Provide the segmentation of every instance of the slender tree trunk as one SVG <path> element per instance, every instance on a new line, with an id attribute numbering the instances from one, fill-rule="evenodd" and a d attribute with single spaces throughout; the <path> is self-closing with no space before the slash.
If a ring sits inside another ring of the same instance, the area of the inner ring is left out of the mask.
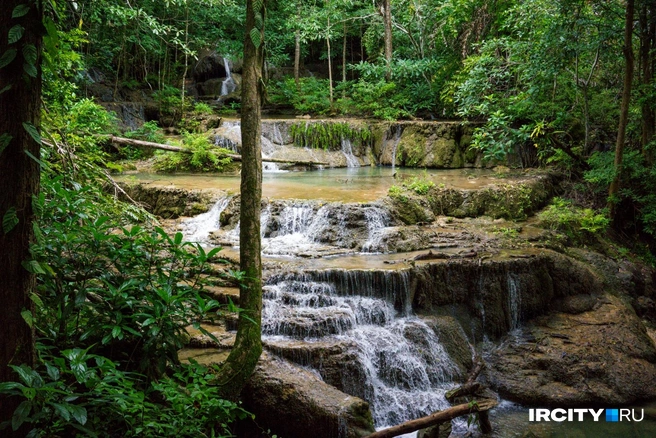
<path id="1" fill-rule="evenodd" d="M 333 93 L 333 87 L 332 64 L 331 55 L 330 32 L 331 27 L 330 23 L 330 19 L 328 16 L 327 23 L 326 39 L 327 49 L 328 64 L 329 82 L 329 97 L 331 108 L 334 100 Z"/>
<path id="2" fill-rule="evenodd" d="M 392 35 L 392 28 L 391 5 L 391 0 L 383 0 L 382 11 L 383 15 L 384 27 L 384 42 L 385 58 L 387 67 L 386 78 L 389 81 L 391 78 L 391 66 L 393 54 Z"/>
<path id="3" fill-rule="evenodd" d="M 624 45 L 623 49 L 625 60 L 625 71 L 621 107 L 615 153 L 614 166 L 615 176 L 609 187 L 609 193 L 608 204 L 610 219 L 616 226 L 616 208 L 622 170 L 623 153 L 626 135 L 626 129 L 628 121 L 628 117 L 634 66 L 634 58 L 632 46 L 632 35 L 635 4 L 635 0 L 627 0 L 625 21 Z"/>
<path id="4" fill-rule="evenodd" d="M 262 189 L 261 122 L 263 47 L 264 29 L 256 29 L 256 15 L 261 14 L 263 24 L 265 16 L 265 2 L 259 11 L 254 9 L 255 0 L 247 0 L 245 41 L 242 80 L 242 112 L 241 116 L 242 150 L 240 221 L 240 269 L 245 275 L 240 285 L 240 306 L 242 310 L 239 315 L 238 330 L 234 346 L 222 370 L 219 380 L 223 395 L 233 399 L 237 397 L 255 368 L 261 354 L 262 273 L 260 223 L 260 209 Z M 256 32 L 260 34 L 259 42 L 252 34 Z"/>
<path id="5" fill-rule="evenodd" d="M 649 88 L 654 80 L 653 71 L 653 60 L 654 56 L 652 52 L 656 47 L 654 47 L 655 30 L 656 26 L 654 12 L 654 1 L 651 5 L 644 1 L 641 7 L 639 19 L 640 27 L 640 52 L 641 82 L 645 93 L 651 95 Z M 642 117 L 642 121 L 641 144 L 644 158 L 649 165 L 653 164 L 654 160 L 654 152 L 646 147 L 654 138 L 656 119 L 653 106 L 654 104 L 654 98 L 650 96 L 645 96 L 641 107 Z"/>
<path id="6" fill-rule="evenodd" d="M 300 29 L 295 30 L 295 43 L 294 66 L 294 76 L 297 92 L 301 93 L 300 80 L 300 64 L 301 46 Z"/>
<path id="7" fill-rule="evenodd" d="M 300 69 L 301 47 L 301 36 L 300 29 L 297 28 L 295 32 L 295 41 L 294 64 L 294 77 L 296 85 L 297 91 L 299 93 L 301 92 L 300 79 Z M 300 22 L 302 11 L 302 4 L 300 0 L 298 0 L 297 9 L 297 16 Z"/>
<path id="8" fill-rule="evenodd" d="M 31 197 L 39 191 L 40 167 L 27 153 L 39 158 L 40 146 L 24 127 L 38 127 L 40 123 L 41 69 L 41 30 L 42 13 L 40 1 L 4 0 L 0 4 L 0 53 L 6 54 L 8 50 L 16 49 L 16 55 L 12 62 L 0 69 L 0 117 L 0 303 L 0 318 L 3 328 L 2 341 L 0 345 L 0 382 L 19 380 L 17 376 L 8 365 L 35 365 L 34 332 L 20 314 L 24 311 L 34 311 L 30 295 L 35 290 L 35 277 L 24 268 L 22 263 L 30 258 L 29 248 L 33 235 L 32 223 L 34 216 Z M 0 396 L 0 423 L 9 420 L 21 400 Z M 12 44 L 8 44 L 8 32 L 14 25 L 22 25 L 25 30 L 22 38 Z M 28 431 L 22 428 L 14 432 L 11 427 L 2 431 L 2 437 L 24 437 Z M 14 7 L 26 3 L 30 8 L 28 13 L 22 17 L 12 18 Z M 36 58 L 29 60 L 30 56 L 24 56 L 29 50 Z M 37 70 L 24 68 L 24 64 L 31 64 Z"/>
<path id="9" fill-rule="evenodd" d="M 347 79 L 347 29 L 346 22 L 344 22 L 343 27 L 343 36 L 342 59 L 342 82 L 345 83 Z M 344 98 L 346 92 L 344 88 L 342 92 L 342 97 Z"/>

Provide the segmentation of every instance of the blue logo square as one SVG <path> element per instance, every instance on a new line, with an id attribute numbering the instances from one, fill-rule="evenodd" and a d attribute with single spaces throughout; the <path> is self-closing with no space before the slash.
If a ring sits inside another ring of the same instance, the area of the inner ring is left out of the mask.
<path id="1" fill-rule="evenodd" d="M 609 422 L 618 422 L 619 420 L 619 410 L 617 409 L 606 409 L 606 421 Z"/>

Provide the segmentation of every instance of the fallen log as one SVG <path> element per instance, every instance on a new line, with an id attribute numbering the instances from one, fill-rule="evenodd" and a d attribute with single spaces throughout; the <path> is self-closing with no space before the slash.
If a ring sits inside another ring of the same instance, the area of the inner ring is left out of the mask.
<path id="1" fill-rule="evenodd" d="M 485 399 L 479 401 L 455 406 L 441 411 L 438 411 L 428 416 L 413 420 L 408 421 L 399 425 L 378 431 L 365 437 L 366 438 L 390 438 L 409 433 L 451 420 L 460 416 L 480 412 L 485 412 L 493 408 L 498 405 L 498 401 L 491 399 Z"/>
<path id="2" fill-rule="evenodd" d="M 145 147 L 175 152 L 186 153 L 194 153 L 191 151 L 181 147 L 146 141 L 119 137 L 112 135 L 108 137 L 113 143 L 129 145 L 139 147 Z M 289 160 L 269 158 L 262 158 L 263 162 L 291 164 L 311 166 L 318 165 L 329 165 L 329 163 L 315 161 L 293 160 Z M 242 162 L 242 155 L 225 153 L 221 153 L 221 156 L 228 157 L 235 161 Z"/>
<path id="3" fill-rule="evenodd" d="M 485 364 L 481 357 L 477 356 L 474 361 L 474 366 L 469 374 L 465 383 L 457 388 L 449 391 L 445 394 L 445 398 L 452 404 L 456 398 L 469 395 L 475 395 L 479 391 L 483 389 L 483 387 L 480 383 L 476 382 L 478 376 L 484 368 Z"/>

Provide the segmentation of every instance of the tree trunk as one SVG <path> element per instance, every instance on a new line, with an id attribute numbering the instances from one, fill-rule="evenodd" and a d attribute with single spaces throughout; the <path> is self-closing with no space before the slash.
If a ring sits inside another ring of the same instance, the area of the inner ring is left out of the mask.
<path id="1" fill-rule="evenodd" d="M 261 354 L 262 273 L 260 223 L 260 207 L 262 191 L 261 116 L 263 49 L 264 29 L 256 29 L 256 15 L 261 14 L 263 24 L 265 16 L 265 2 L 262 2 L 262 9 L 258 11 L 253 7 L 258 3 L 254 0 L 247 0 L 245 41 L 242 80 L 242 111 L 241 115 L 242 153 L 240 220 L 240 268 L 244 276 L 240 286 L 240 306 L 242 310 L 239 315 L 238 330 L 234 346 L 223 368 L 219 378 L 223 395 L 234 400 L 237 397 L 255 368 Z M 258 31 L 260 36 L 259 41 L 251 36 Z"/>
<path id="2" fill-rule="evenodd" d="M 386 75 L 386 79 L 388 82 L 391 78 L 391 66 L 393 54 L 392 37 L 392 29 L 391 6 L 391 0 L 383 0 L 383 6 L 382 4 L 383 12 L 383 16 L 385 33 L 384 34 L 385 57 L 387 70 Z"/>
<path id="3" fill-rule="evenodd" d="M 641 82 L 644 92 L 648 95 L 643 97 L 643 101 L 641 109 L 642 115 L 642 122 L 641 143 L 644 159 L 649 166 L 654 163 L 654 151 L 645 147 L 653 140 L 656 127 L 656 116 L 654 110 L 654 97 L 650 87 L 654 79 L 653 73 L 653 59 L 654 57 L 652 52 L 655 48 L 656 28 L 656 17 L 654 13 L 656 5 L 643 2 L 641 7 L 639 19 L 640 27 L 640 50 Z"/>
<path id="4" fill-rule="evenodd" d="M 634 14 L 635 0 L 627 0 L 625 20 L 624 45 L 623 49 L 625 60 L 625 71 L 621 107 L 615 153 L 614 166 L 615 176 L 609 187 L 609 193 L 608 204 L 610 219 L 615 225 L 617 198 L 619 190 L 622 166 L 623 153 L 627 126 L 633 74 L 634 66 L 634 57 L 632 47 L 632 35 Z"/>
<path id="5" fill-rule="evenodd" d="M 294 77 L 297 90 L 299 94 L 301 93 L 300 78 L 300 69 L 301 47 L 301 35 L 300 28 L 297 28 L 295 32 L 295 41 L 294 64 Z M 300 22 L 302 11 L 302 4 L 300 0 L 298 0 L 297 7 L 297 18 Z"/>
<path id="6" fill-rule="evenodd" d="M 327 22 L 326 40 L 327 48 L 328 67 L 329 81 L 329 99 L 331 107 L 333 103 L 334 98 L 333 97 L 333 87 L 332 64 L 331 55 L 330 32 L 331 27 L 330 22 L 330 17 L 328 17 Z"/>
<path id="7" fill-rule="evenodd" d="M 301 92 L 300 81 L 300 64 L 301 46 L 300 29 L 295 30 L 295 43 L 294 66 L 294 77 L 297 90 L 298 94 Z"/>
<path id="8" fill-rule="evenodd" d="M 33 235 L 32 223 L 34 216 L 31 197 L 39 191 L 40 170 L 38 163 L 28 156 L 27 151 L 35 157 L 40 156 L 40 145 L 25 128 L 32 129 L 40 125 L 41 69 L 41 2 L 20 0 L 3 0 L 0 4 L 0 54 L 6 54 L 9 50 L 16 49 L 16 55 L 12 62 L 0 69 L 0 106 L 0 303 L 0 319 L 3 325 L 2 341 L 0 345 L 0 382 L 19 380 L 18 376 L 7 365 L 35 365 L 34 332 L 20 314 L 24 311 L 34 311 L 30 295 L 35 290 L 35 277 L 24 268 L 22 263 L 30 258 L 29 248 Z M 0 423 L 10 419 L 21 400 L 1 397 L 0 402 Z M 22 25 L 25 30 L 22 38 L 12 44 L 8 44 L 8 32 L 14 25 Z M 27 3 L 31 9 L 23 17 L 11 18 L 15 7 Z M 3 437 L 24 437 L 28 431 L 23 428 L 13 432 L 10 427 L 2 432 Z M 30 60 L 25 57 L 26 47 L 36 56 Z"/>

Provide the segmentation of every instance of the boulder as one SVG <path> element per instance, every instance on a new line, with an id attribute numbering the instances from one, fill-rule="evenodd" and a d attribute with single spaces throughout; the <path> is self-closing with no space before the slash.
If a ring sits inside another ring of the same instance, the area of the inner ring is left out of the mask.
<path id="1" fill-rule="evenodd" d="M 242 394 L 245 408 L 254 414 L 258 425 L 284 437 L 303 437 L 320 436 L 324 438 L 353 438 L 366 436 L 374 432 L 373 423 L 368 403 L 359 398 L 350 396 L 323 382 L 312 372 L 283 360 L 269 357 L 265 352 Z"/>
<path id="2" fill-rule="evenodd" d="M 134 200 L 143 204 L 144 208 L 149 212 L 164 219 L 173 219 L 183 216 L 192 216 L 207 212 L 216 201 L 218 194 L 212 191 L 192 190 L 182 189 L 170 186 L 164 186 L 135 183 L 121 182 L 120 184 L 124 191 Z"/>
<path id="3" fill-rule="evenodd" d="M 491 385 L 502 397 L 528 405 L 561 407 L 589 406 L 594 404 L 623 405 L 656 398 L 656 348 L 644 326 L 631 308 L 620 297 L 604 294 L 596 297 L 591 309 L 585 310 L 589 305 L 589 295 L 571 301 L 567 307 L 570 313 L 557 312 L 537 318 L 519 334 L 511 336 L 495 350 L 490 353 L 488 359 L 487 378 Z"/>

